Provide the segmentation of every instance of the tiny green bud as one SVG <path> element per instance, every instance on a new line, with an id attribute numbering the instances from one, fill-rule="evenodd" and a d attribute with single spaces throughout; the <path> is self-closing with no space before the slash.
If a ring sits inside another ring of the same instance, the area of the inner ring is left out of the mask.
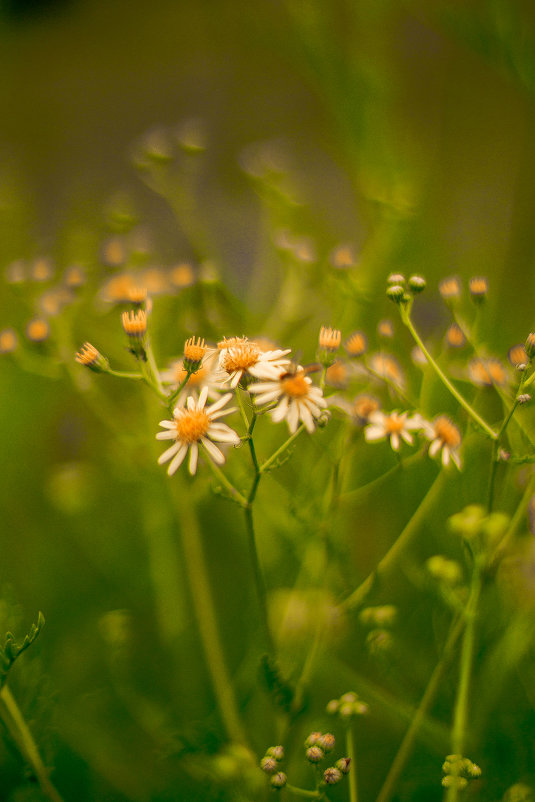
<path id="1" fill-rule="evenodd" d="M 309 747 L 306 751 L 306 759 L 310 762 L 315 764 L 321 762 L 325 756 L 325 751 L 318 745 Z"/>
<path id="2" fill-rule="evenodd" d="M 330 767 L 325 770 L 323 775 L 323 779 L 326 784 L 333 785 L 339 782 L 342 778 L 342 772 L 338 768 L 334 767 Z"/>
<path id="3" fill-rule="evenodd" d="M 262 758 L 260 762 L 260 766 L 263 771 L 268 774 L 274 774 L 277 770 L 278 764 L 275 758 L 267 755 Z"/>
<path id="4" fill-rule="evenodd" d="M 281 745 L 270 746 L 266 751 L 266 755 L 272 757 L 278 761 L 282 761 L 284 758 L 284 747 Z"/>
<path id="5" fill-rule="evenodd" d="M 273 788 L 279 789 L 283 788 L 287 782 L 287 775 L 283 772 L 278 772 L 271 777 L 271 784 Z"/>
<path id="6" fill-rule="evenodd" d="M 404 287 L 398 284 L 394 284 L 389 286 L 386 291 L 387 297 L 391 299 L 394 302 L 400 304 L 404 299 L 405 295 L 405 291 Z"/>
<path id="7" fill-rule="evenodd" d="M 326 712 L 331 715 L 335 714 L 338 712 L 340 704 L 339 700 L 334 699 L 330 701 L 329 702 L 326 707 Z"/>
<path id="8" fill-rule="evenodd" d="M 329 752 L 333 750 L 335 746 L 335 736 L 330 733 L 324 733 L 321 737 L 318 743 L 319 745 L 325 752 Z"/>
<path id="9" fill-rule="evenodd" d="M 405 278 L 402 274 L 398 273 L 393 273 L 388 276 L 387 281 L 388 285 L 397 284 L 402 284 L 402 286 L 405 282 Z"/>
<path id="10" fill-rule="evenodd" d="M 425 278 L 419 275 L 412 275 L 408 281 L 408 286 L 410 291 L 414 294 L 418 294 L 422 292 L 426 287 L 426 282 Z"/>
<path id="11" fill-rule="evenodd" d="M 351 760 L 349 757 L 340 758 L 335 764 L 335 767 L 344 774 L 348 774 L 350 770 L 350 766 Z"/>
<path id="12" fill-rule="evenodd" d="M 305 742 L 305 747 L 307 747 L 312 746 L 318 744 L 322 736 L 322 733 L 320 732 L 315 731 L 315 732 L 310 733 Z"/>

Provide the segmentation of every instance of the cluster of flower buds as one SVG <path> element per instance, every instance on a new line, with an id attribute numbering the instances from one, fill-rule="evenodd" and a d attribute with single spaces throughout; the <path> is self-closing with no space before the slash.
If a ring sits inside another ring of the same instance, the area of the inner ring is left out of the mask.
<path id="1" fill-rule="evenodd" d="M 338 715 L 344 721 L 348 722 L 354 717 L 368 714 L 369 710 L 369 706 L 359 698 L 357 694 L 353 692 L 347 692 L 337 699 L 333 699 L 326 705 L 326 712 L 332 715 Z"/>
<path id="2" fill-rule="evenodd" d="M 393 273 L 387 278 L 387 288 L 386 293 L 389 298 L 396 303 L 401 304 L 408 304 L 414 296 L 424 291 L 426 287 L 426 281 L 424 277 L 420 275 L 411 275 L 407 280 L 403 274 Z"/>
<path id="3" fill-rule="evenodd" d="M 496 550 L 506 534 L 510 521 L 509 516 L 503 513 L 495 512 L 488 514 L 485 508 L 481 505 L 469 505 L 460 512 L 450 517 L 448 523 L 451 531 L 468 541 L 474 554 L 482 560 L 491 560 Z"/>
<path id="4" fill-rule="evenodd" d="M 280 770 L 280 765 L 284 758 L 284 749 L 282 745 L 269 746 L 260 762 L 260 769 L 270 776 L 270 782 L 272 787 L 276 789 L 281 789 L 287 784 L 287 777 L 285 773 Z"/>
<path id="5" fill-rule="evenodd" d="M 426 568 L 428 572 L 433 578 L 450 587 L 456 587 L 462 580 L 462 570 L 461 566 L 457 561 L 447 558 L 442 555 L 434 555 L 426 561 Z"/>
<path id="6" fill-rule="evenodd" d="M 311 763 L 316 765 L 322 762 L 326 757 L 330 753 L 334 750 L 336 743 L 335 736 L 331 733 L 322 733 L 318 731 L 314 731 L 305 739 L 305 755 L 307 760 Z M 323 784 L 332 785 L 338 783 L 344 775 L 348 774 L 350 769 L 350 758 L 344 757 L 336 761 L 334 765 L 327 768 L 323 771 L 322 780 Z"/>
<path id="7" fill-rule="evenodd" d="M 378 655 L 383 654 L 389 651 L 394 643 L 390 629 L 395 624 L 397 617 L 397 608 L 393 605 L 381 605 L 364 608 L 359 615 L 359 619 L 361 624 L 369 629 L 366 639 L 366 644 L 371 654 Z"/>
<path id="8" fill-rule="evenodd" d="M 443 763 L 442 770 L 444 774 L 442 781 L 442 785 L 446 788 L 451 788 L 455 787 L 461 790 L 467 787 L 470 780 L 476 779 L 481 776 L 481 768 L 470 760 L 459 755 L 448 755 Z"/>

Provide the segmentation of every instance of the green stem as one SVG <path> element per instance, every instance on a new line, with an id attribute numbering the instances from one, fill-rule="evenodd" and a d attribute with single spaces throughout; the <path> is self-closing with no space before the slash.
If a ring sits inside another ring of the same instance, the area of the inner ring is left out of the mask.
<path id="1" fill-rule="evenodd" d="M 474 570 L 470 595 L 464 614 L 465 627 L 461 652 L 459 681 L 455 706 L 452 733 L 451 749 L 453 754 L 464 755 L 466 737 L 468 710 L 468 702 L 475 644 L 475 628 L 477 609 L 482 587 L 480 568 L 476 561 L 474 565 Z M 449 788 L 446 797 L 447 802 L 456 802 L 459 790 L 456 784 Z"/>
<path id="2" fill-rule="evenodd" d="M 408 546 L 421 524 L 427 517 L 432 508 L 445 480 L 445 472 L 441 471 L 422 500 L 418 508 L 396 540 L 374 570 L 356 589 L 356 590 L 339 605 L 343 608 L 351 609 L 359 606 L 364 600 L 376 581 L 389 571 Z"/>
<path id="3" fill-rule="evenodd" d="M 249 503 L 247 498 L 231 483 L 219 466 L 214 463 L 211 459 L 206 460 L 206 461 L 215 477 L 220 481 L 229 492 L 231 496 L 241 507 L 245 509 Z"/>
<path id="4" fill-rule="evenodd" d="M 271 457 L 262 464 L 259 469 L 259 473 L 261 474 L 265 472 L 284 452 L 299 435 L 303 432 L 305 428 L 304 423 L 274 452 Z"/>
<path id="5" fill-rule="evenodd" d="M 249 503 L 244 509 L 250 556 L 253 573 L 253 578 L 256 589 L 264 635 L 267 647 L 270 654 L 275 654 L 274 643 L 269 624 L 267 597 L 266 589 L 257 552 L 252 506 Z"/>
<path id="6" fill-rule="evenodd" d="M 287 783 L 284 787 L 286 790 L 298 796 L 307 797 L 305 798 L 321 799 L 323 795 L 318 791 L 311 791 L 307 790 L 288 784 Z"/>
<path id="7" fill-rule="evenodd" d="M 109 368 L 104 371 L 107 375 L 115 376 L 114 377 L 130 379 L 137 380 L 143 380 L 143 375 L 140 373 L 127 372 L 123 371 L 119 371 Z"/>
<path id="8" fill-rule="evenodd" d="M 441 685 L 444 674 L 453 654 L 454 648 L 461 634 L 465 624 L 464 619 L 460 617 L 453 626 L 447 640 L 440 660 L 435 667 L 418 707 L 401 743 L 375 802 L 387 802 L 391 799 L 400 776 L 413 748 L 414 742 Z"/>
<path id="9" fill-rule="evenodd" d="M 203 552 L 201 534 L 193 501 L 191 497 L 191 490 L 178 486 L 182 492 L 173 495 L 179 521 L 185 567 L 187 572 L 199 633 L 219 710 L 228 735 L 233 741 L 247 746 L 247 739 L 239 715 L 231 678 L 228 672 L 221 641 L 219 635 L 210 583 Z"/>
<path id="10" fill-rule="evenodd" d="M 444 385 L 459 403 L 472 418 L 488 435 L 493 440 L 497 440 L 498 436 L 496 432 L 491 428 L 458 391 L 450 381 L 433 358 L 429 352 L 415 328 L 411 320 L 409 312 L 402 304 L 400 308 L 402 322 L 406 325 L 415 341 L 422 351 Z"/>
<path id="11" fill-rule="evenodd" d="M 351 760 L 348 778 L 349 784 L 349 792 L 350 802 L 358 802 L 358 781 L 356 757 L 354 738 L 353 726 L 349 724 L 346 731 L 346 745 L 347 755 Z"/>
<path id="12" fill-rule="evenodd" d="M 168 397 L 167 402 L 169 409 L 171 409 L 174 402 L 177 398 L 186 385 L 189 379 L 192 374 L 191 372 L 186 372 L 186 376 L 174 392 Z"/>
<path id="13" fill-rule="evenodd" d="M 518 398 L 517 398 L 503 422 L 496 439 L 493 444 L 491 460 L 489 483 L 487 507 L 489 514 L 492 510 L 494 499 L 495 481 L 498 462 L 501 439 L 511 419 L 519 404 Z"/>
<path id="14" fill-rule="evenodd" d="M 2 718 L 23 755 L 31 767 L 34 774 L 44 795 L 52 802 L 62 802 L 62 798 L 48 777 L 48 771 L 44 764 L 34 739 L 17 703 L 8 686 L 4 685 L 0 692 L 1 707 L 5 709 L 2 714 Z"/>

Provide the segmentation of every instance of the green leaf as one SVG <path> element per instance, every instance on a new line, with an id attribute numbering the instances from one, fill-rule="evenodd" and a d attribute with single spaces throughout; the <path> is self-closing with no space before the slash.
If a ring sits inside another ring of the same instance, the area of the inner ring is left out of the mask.
<path id="1" fill-rule="evenodd" d="M 16 642 L 13 634 L 9 630 L 6 634 L 3 647 L 0 647 L 0 689 L 5 684 L 9 670 L 18 657 L 35 641 L 45 623 L 45 618 L 40 611 L 38 615 L 37 623 L 32 625 L 29 632 L 20 645 Z"/>

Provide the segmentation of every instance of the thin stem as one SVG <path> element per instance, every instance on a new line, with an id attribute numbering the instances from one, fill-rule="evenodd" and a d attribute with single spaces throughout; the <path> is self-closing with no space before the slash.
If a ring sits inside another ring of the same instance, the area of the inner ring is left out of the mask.
<path id="1" fill-rule="evenodd" d="M 442 485 L 445 480 L 445 472 L 441 471 L 422 500 L 418 508 L 396 540 L 374 570 L 340 605 L 343 608 L 351 609 L 359 606 L 364 600 L 376 581 L 389 571 L 408 546 L 421 524 L 427 517 L 435 502 L 436 497 L 442 489 Z"/>
<path id="2" fill-rule="evenodd" d="M 62 798 L 48 777 L 48 771 L 44 764 L 35 741 L 15 699 L 8 686 L 4 685 L 0 692 L 0 701 L 8 715 L 1 715 L 4 721 L 21 752 L 30 765 L 42 791 L 52 802 L 62 802 Z"/>
<path id="3" fill-rule="evenodd" d="M 377 797 L 375 802 L 389 802 L 393 794 L 399 778 L 412 750 L 417 735 L 441 685 L 444 674 L 453 654 L 454 648 L 463 630 L 465 623 L 463 618 L 459 617 L 452 627 L 441 656 L 430 678 L 419 705 L 405 734 Z"/>
<path id="4" fill-rule="evenodd" d="M 452 753 L 463 756 L 466 737 L 468 710 L 468 701 L 475 643 L 475 626 L 478 604 L 482 585 L 480 569 L 476 559 L 470 596 L 464 613 L 465 627 L 461 652 L 459 681 L 455 706 L 452 734 Z M 455 783 L 448 791 L 446 797 L 447 802 L 456 802 L 459 789 Z"/>
<path id="5" fill-rule="evenodd" d="M 171 410 L 172 405 L 186 385 L 189 379 L 192 374 L 191 372 L 187 371 L 186 376 L 173 393 L 169 396 L 167 400 L 168 406 Z"/>
<path id="6" fill-rule="evenodd" d="M 351 759 L 350 768 L 348 777 L 350 802 L 358 802 L 358 784 L 356 756 L 353 727 L 352 724 L 349 724 L 346 731 L 346 744 L 347 756 Z"/>
<path id="7" fill-rule="evenodd" d="M 273 655 L 275 652 L 274 643 L 269 624 L 266 587 L 264 582 L 257 551 L 252 507 L 249 503 L 245 508 L 245 518 L 254 583 L 256 588 L 262 624 L 266 643 L 269 653 Z"/>
<path id="8" fill-rule="evenodd" d="M 109 368 L 104 371 L 107 375 L 115 376 L 114 377 L 130 379 L 137 380 L 143 380 L 143 375 L 140 373 L 136 373 L 123 371 L 119 371 Z"/>
<path id="9" fill-rule="evenodd" d="M 230 481 L 223 472 L 219 466 L 214 463 L 211 459 L 206 460 L 206 461 L 215 477 L 220 481 L 229 492 L 231 496 L 244 510 L 248 504 L 248 500 Z"/>
<path id="10" fill-rule="evenodd" d="M 261 474 L 265 472 L 284 452 L 299 435 L 303 432 L 305 428 L 304 423 L 274 452 L 274 454 L 260 466 L 259 471 Z"/>
<path id="11" fill-rule="evenodd" d="M 173 496 L 179 520 L 185 567 L 187 572 L 199 633 L 218 706 L 228 736 L 234 741 L 247 746 L 247 738 L 240 719 L 231 679 L 228 672 L 218 629 L 210 583 L 203 552 L 201 534 L 191 494 L 182 486 L 182 492 Z"/>
<path id="12" fill-rule="evenodd" d="M 298 796 L 307 797 L 305 798 L 321 799 L 323 795 L 322 795 L 320 791 L 311 791 L 307 790 L 288 784 L 287 783 L 284 787 L 286 790 Z"/>
<path id="13" fill-rule="evenodd" d="M 414 339 L 444 385 L 476 423 L 485 431 L 492 440 L 497 440 L 498 436 L 496 432 L 491 428 L 458 391 L 450 381 L 433 358 L 429 352 L 415 328 L 410 317 L 409 311 L 400 305 L 400 310 L 402 322 L 406 325 Z"/>
<path id="14" fill-rule="evenodd" d="M 510 421 L 520 402 L 517 397 L 513 405 L 509 411 L 500 428 L 497 438 L 493 444 L 490 471 L 487 506 L 489 514 L 492 510 L 494 499 L 495 481 L 498 462 L 500 445 L 501 439 Z"/>

